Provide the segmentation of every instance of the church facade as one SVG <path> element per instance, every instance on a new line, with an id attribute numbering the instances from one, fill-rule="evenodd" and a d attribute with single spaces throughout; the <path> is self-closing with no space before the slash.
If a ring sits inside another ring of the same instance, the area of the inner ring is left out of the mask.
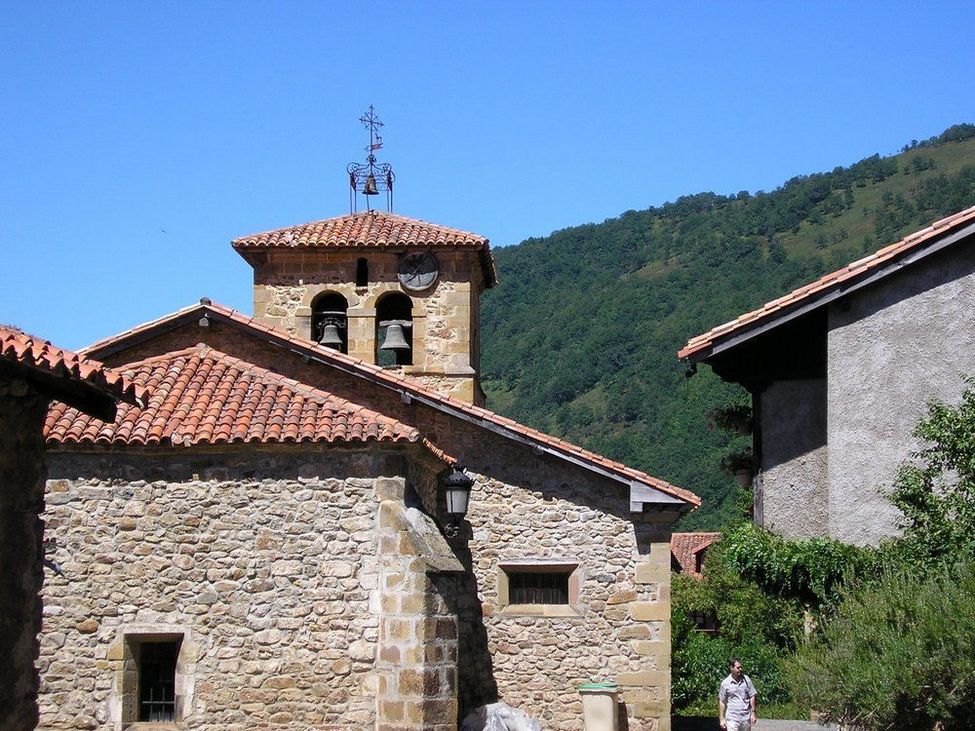
<path id="1" fill-rule="evenodd" d="M 41 652 L 40 729 L 65 729 L 455 729 L 466 712 L 499 699 L 539 719 L 545 729 L 581 729 L 580 683 L 615 681 L 628 728 L 665 730 L 670 726 L 670 539 L 672 522 L 700 503 L 693 493 L 485 410 L 479 382 L 479 298 L 497 279 L 486 238 L 388 213 L 370 211 L 236 239 L 232 245 L 254 268 L 254 316 L 205 301 L 90 346 L 85 351 L 147 391 L 147 403 L 121 405 L 114 420 L 101 420 L 62 403 L 52 406 L 45 425 L 49 457 L 46 521 L 63 573 L 46 581 Z"/>

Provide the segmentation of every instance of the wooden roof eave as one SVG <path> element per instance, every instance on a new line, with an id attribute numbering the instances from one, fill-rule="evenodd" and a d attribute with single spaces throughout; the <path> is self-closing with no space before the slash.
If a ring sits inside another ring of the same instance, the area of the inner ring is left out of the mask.
<path id="1" fill-rule="evenodd" d="M 43 369 L 23 364 L 17 364 L 4 360 L 0 360 L 0 373 L 6 376 L 23 378 L 33 389 L 53 400 L 60 401 L 94 417 L 107 421 L 114 420 L 117 412 L 117 399 L 100 388 L 81 379 L 64 378 Z"/>
<path id="2" fill-rule="evenodd" d="M 732 330 L 730 335 L 724 338 L 720 337 L 708 346 L 685 356 L 680 359 L 690 365 L 709 362 L 715 356 L 724 354 L 753 339 L 826 305 L 872 285 L 914 263 L 939 252 L 962 239 L 975 234 L 975 222 L 925 246 L 910 250 L 900 257 L 892 259 L 882 266 L 869 270 L 866 276 L 856 277 L 845 280 L 805 300 L 798 300 L 795 306 L 781 311 L 769 318 L 756 320 L 755 324 L 740 330 Z"/>

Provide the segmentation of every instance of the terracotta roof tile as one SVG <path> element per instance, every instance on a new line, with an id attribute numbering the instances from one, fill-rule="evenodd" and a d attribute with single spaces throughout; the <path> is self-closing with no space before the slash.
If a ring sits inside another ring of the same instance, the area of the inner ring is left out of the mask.
<path id="1" fill-rule="evenodd" d="M 442 246 L 456 246 L 481 248 L 489 244 L 487 239 L 475 234 L 406 217 L 396 214 L 377 211 L 356 213 L 253 234 L 236 238 L 232 242 L 234 249 L 253 248 L 273 248 L 370 247 L 379 248 L 413 246 L 433 247 Z"/>
<path id="2" fill-rule="evenodd" d="M 851 279 L 863 276 L 892 260 L 919 248 L 946 233 L 948 229 L 959 229 L 975 222 L 975 206 L 940 220 L 840 269 L 826 275 L 733 320 L 692 338 L 687 343 L 678 353 L 678 358 L 687 359 L 707 351 L 725 337 L 759 321 L 774 320 L 784 309 L 791 308 L 815 295 L 828 292 L 832 287 L 837 286 Z"/>
<path id="3" fill-rule="evenodd" d="M 497 282 L 497 276 L 487 237 L 395 214 L 378 211 L 367 211 L 252 234 L 233 239 L 232 246 L 244 257 L 251 250 L 276 249 L 361 248 L 390 249 L 413 248 L 471 248 L 482 251 L 482 262 L 490 286 Z"/>
<path id="4" fill-rule="evenodd" d="M 337 397 L 202 345 L 126 365 L 122 370 L 134 383 L 152 389 L 147 406 L 121 405 L 114 422 L 108 423 L 57 401 L 51 406 L 45 427 L 48 444 L 173 444 L 186 446 L 200 444 L 287 442 L 417 442 L 422 439 L 415 428 Z"/>
<path id="5" fill-rule="evenodd" d="M 114 370 L 97 361 L 67 350 L 56 347 L 49 342 L 35 337 L 17 328 L 0 325 L 0 358 L 24 367 L 38 369 L 52 376 L 71 381 L 82 382 L 116 400 L 129 402 L 134 404 L 147 398 L 145 390 Z"/>
<path id="6" fill-rule="evenodd" d="M 167 316 L 136 327 L 117 336 L 100 341 L 86 348 L 83 352 L 94 353 L 119 345 L 129 338 L 186 318 L 197 319 L 205 312 L 211 317 L 222 318 L 273 338 L 321 361 L 339 367 L 356 376 L 435 403 L 437 409 L 463 414 L 507 430 L 532 442 L 549 447 L 557 453 L 567 456 L 572 454 L 595 466 L 621 477 L 641 483 L 693 506 L 699 506 L 702 500 L 692 492 L 640 471 L 524 425 L 485 409 L 445 395 L 424 386 L 412 379 L 324 347 L 315 342 L 269 326 L 235 310 L 208 301 L 208 303 L 189 307 Z"/>
<path id="7" fill-rule="evenodd" d="M 671 539 L 671 553 L 683 573 L 694 575 L 700 575 L 698 568 L 698 554 L 720 538 L 720 532 L 687 532 L 685 533 L 673 533 Z"/>

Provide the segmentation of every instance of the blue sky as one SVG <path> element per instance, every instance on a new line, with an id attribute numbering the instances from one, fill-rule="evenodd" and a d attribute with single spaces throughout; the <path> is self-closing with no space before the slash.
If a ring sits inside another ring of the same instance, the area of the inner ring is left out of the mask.
<path id="1" fill-rule="evenodd" d="M 23 327 L 66 347 L 77 348 L 206 297 L 250 312 L 250 269 L 228 246 L 237 235 L 348 213 L 346 163 L 361 160 L 366 137 L 357 117 L 372 103 L 386 124 L 380 160 L 392 163 L 397 175 L 395 212 L 481 233 L 499 246 L 709 189 L 721 193 L 774 188 L 794 175 L 828 170 L 938 133 L 951 124 L 975 121 L 975 3 L 611 3 L 553 2 L 187 3 L 8 3 L 0 27 L 0 226 L 0 320 Z"/>

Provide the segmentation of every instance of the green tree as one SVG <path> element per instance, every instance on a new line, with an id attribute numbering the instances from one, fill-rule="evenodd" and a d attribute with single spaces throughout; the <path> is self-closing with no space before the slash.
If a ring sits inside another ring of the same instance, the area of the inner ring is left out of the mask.
<path id="1" fill-rule="evenodd" d="M 914 435 L 928 443 L 917 455 L 918 461 L 902 465 L 888 498 L 903 514 L 901 525 L 904 537 L 891 543 L 889 549 L 903 561 L 926 565 L 954 562 L 961 557 L 975 557 L 975 382 L 970 378 L 957 407 L 937 401 L 929 405 L 927 415 L 916 427 Z"/>
<path id="2" fill-rule="evenodd" d="M 490 407 L 539 429 L 551 431 L 698 493 L 703 506 L 682 520 L 682 530 L 719 528 L 733 512 L 735 482 L 720 473 L 717 458 L 729 448 L 727 435 L 708 429 L 703 414 L 742 393 L 737 387 L 722 382 L 706 367 L 689 380 L 674 355 L 689 337 L 735 317 L 858 258 L 864 234 L 871 236 L 870 252 L 948 213 L 975 204 L 975 167 L 965 168 L 975 149 L 964 128 L 951 133 L 952 141 L 930 140 L 923 154 L 937 158 L 938 171 L 920 173 L 907 190 L 900 175 L 880 183 L 891 171 L 903 168 L 917 151 L 896 159 L 874 156 L 828 173 L 798 176 L 772 191 L 724 196 L 705 192 L 594 224 L 579 225 L 494 251 L 500 284 L 485 294 L 481 319 L 483 381 Z M 824 205 L 839 196 L 845 209 L 839 218 L 824 215 Z"/>
<path id="3" fill-rule="evenodd" d="M 958 405 L 933 402 L 913 433 L 927 444 L 900 469 L 888 499 L 903 513 L 902 535 L 881 546 L 882 569 L 875 580 L 865 571 L 860 585 L 847 585 L 835 612 L 825 620 L 819 632 L 786 667 L 794 697 L 822 711 L 825 719 L 867 730 L 902 729 L 949 731 L 975 728 L 972 710 L 975 706 L 975 382 L 969 380 Z"/>
<path id="4" fill-rule="evenodd" d="M 779 703 L 788 701 L 788 689 L 781 665 L 782 659 L 792 653 L 803 636 L 803 613 L 801 605 L 793 599 L 764 592 L 756 582 L 743 578 L 728 559 L 726 547 L 719 541 L 708 549 L 702 578 L 675 574 L 672 583 L 672 653 L 673 703 L 675 710 L 715 700 L 718 682 L 727 672 L 727 660 L 733 656 L 739 657 L 761 692 L 763 703 Z M 688 616 L 695 613 L 713 617 L 718 628 L 717 635 L 696 631 Z"/>
<path id="5" fill-rule="evenodd" d="M 768 256 L 771 261 L 777 265 L 785 262 L 788 257 L 786 249 L 777 241 L 773 241 L 769 243 L 768 252 Z"/>

